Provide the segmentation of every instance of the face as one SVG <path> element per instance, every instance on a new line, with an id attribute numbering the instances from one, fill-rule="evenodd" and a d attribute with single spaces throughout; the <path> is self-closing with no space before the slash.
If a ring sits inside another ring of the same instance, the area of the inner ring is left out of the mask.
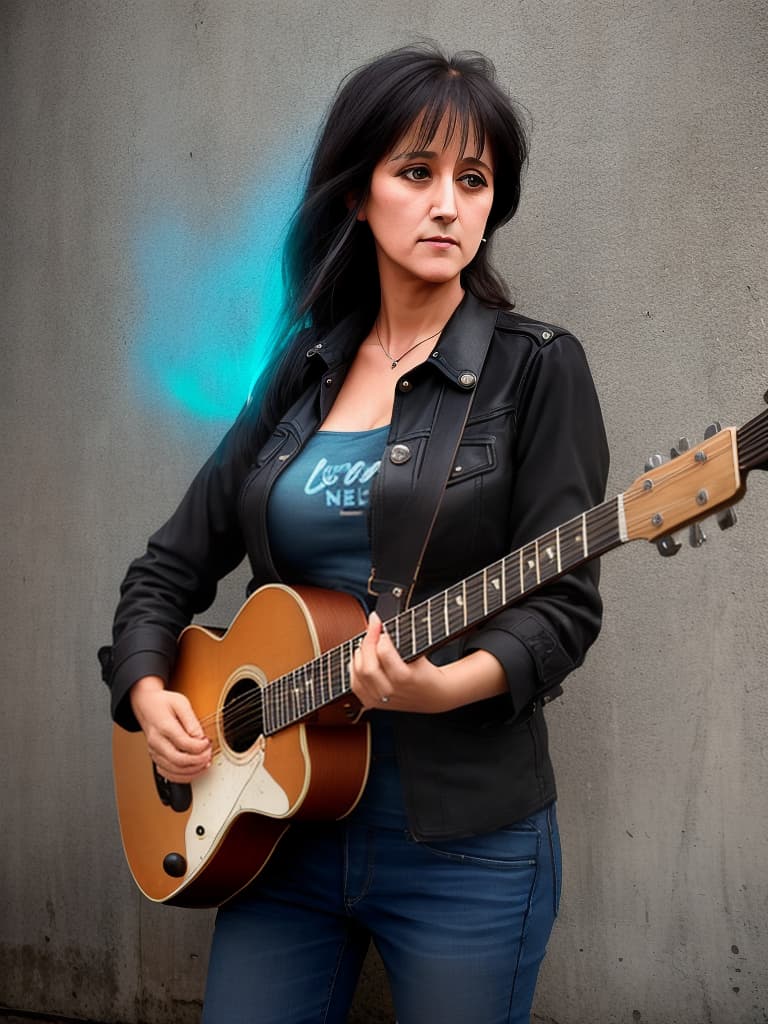
<path id="1" fill-rule="evenodd" d="M 426 283 L 459 285 L 459 274 L 474 257 L 481 243 L 493 200 L 493 160 L 487 148 L 479 153 L 471 134 L 463 155 L 460 151 L 460 133 L 457 129 L 447 142 L 445 120 L 426 150 L 415 150 L 417 132 L 413 129 L 374 168 L 367 199 L 357 217 L 368 222 L 374 238 L 382 287 L 391 282 L 419 280 Z"/>

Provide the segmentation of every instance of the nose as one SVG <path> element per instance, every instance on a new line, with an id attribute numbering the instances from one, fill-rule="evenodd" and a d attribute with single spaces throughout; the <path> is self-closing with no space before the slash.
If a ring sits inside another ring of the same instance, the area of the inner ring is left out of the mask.
<path id="1" fill-rule="evenodd" d="M 458 214 L 456 201 L 455 186 L 453 175 L 435 178 L 435 185 L 430 214 L 432 219 L 449 223 L 455 220 Z"/>

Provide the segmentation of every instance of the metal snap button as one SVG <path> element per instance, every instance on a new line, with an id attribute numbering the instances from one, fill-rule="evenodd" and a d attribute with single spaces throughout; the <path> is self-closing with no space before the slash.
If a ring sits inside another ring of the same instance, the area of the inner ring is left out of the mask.
<path id="1" fill-rule="evenodd" d="M 409 447 L 404 444 L 397 444 L 393 446 L 390 455 L 390 461 L 394 464 L 402 464 L 407 462 L 411 457 L 411 452 Z"/>
<path id="2" fill-rule="evenodd" d="M 542 333 L 542 338 L 546 341 L 550 340 L 553 336 L 553 332 L 548 330 L 544 330 Z"/>
<path id="3" fill-rule="evenodd" d="M 470 372 L 463 372 L 458 376 L 458 381 L 461 386 L 467 389 L 473 388 L 475 385 L 477 380 L 476 375 Z"/>
<path id="4" fill-rule="evenodd" d="M 412 387 L 411 382 L 407 379 L 402 379 L 398 384 L 398 389 L 403 392 L 410 391 Z"/>

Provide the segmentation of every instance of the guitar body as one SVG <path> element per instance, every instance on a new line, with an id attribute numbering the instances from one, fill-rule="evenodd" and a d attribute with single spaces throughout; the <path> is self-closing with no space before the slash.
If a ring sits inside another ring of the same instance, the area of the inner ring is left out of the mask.
<path id="1" fill-rule="evenodd" d="M 213 766 L 188 785 L 169 784 L 158 776 L 148 753 L 144 735 L 113 727 L 113 759 L 116 798 L 124 850 L 135 881 L 149 899 L 174 905 L 198 907 L 218 905 L 247 885 L 263 868 L 292 820 L 334 820 L 350 812 L 361 796 L 367 777 L 369 758 L 369 729 L 359 718 L 360 709 L 351 695 L 296 723 L 265 736 L 259 708 L 268 683 L 365 629 L 366 617 L 358 602 L 349 596 L 308 588 L 294 589 L 272 584 L 253 593 L 223 636 L 197 626 L 190 626 L 180 636 L 178 660 L 169 687 L 187 696 L 213 745 Z"/>

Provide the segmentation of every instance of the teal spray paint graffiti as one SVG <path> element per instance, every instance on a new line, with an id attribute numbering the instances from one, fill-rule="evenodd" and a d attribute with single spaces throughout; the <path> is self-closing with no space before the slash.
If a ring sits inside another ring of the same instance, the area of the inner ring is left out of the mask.
<path id="1" fill-rule="evenodd" d="M 255 200 L 224 216 L 213 231 L 203 232 L 191 226 L 182 209 L 165 210 L 139 233 L 137 252 L 141 310 L 135 347 L 137 388 L 144 401 L 178 406 L 192 417 L 230 422 L 238 413 L 265 364 L 271 337 L 283 300 L 280 261 L 285 229 L 301 190 L 300 161 L 296 160 L 291 174 L 282 160 L 280 185 L 260 179 Z"/>

